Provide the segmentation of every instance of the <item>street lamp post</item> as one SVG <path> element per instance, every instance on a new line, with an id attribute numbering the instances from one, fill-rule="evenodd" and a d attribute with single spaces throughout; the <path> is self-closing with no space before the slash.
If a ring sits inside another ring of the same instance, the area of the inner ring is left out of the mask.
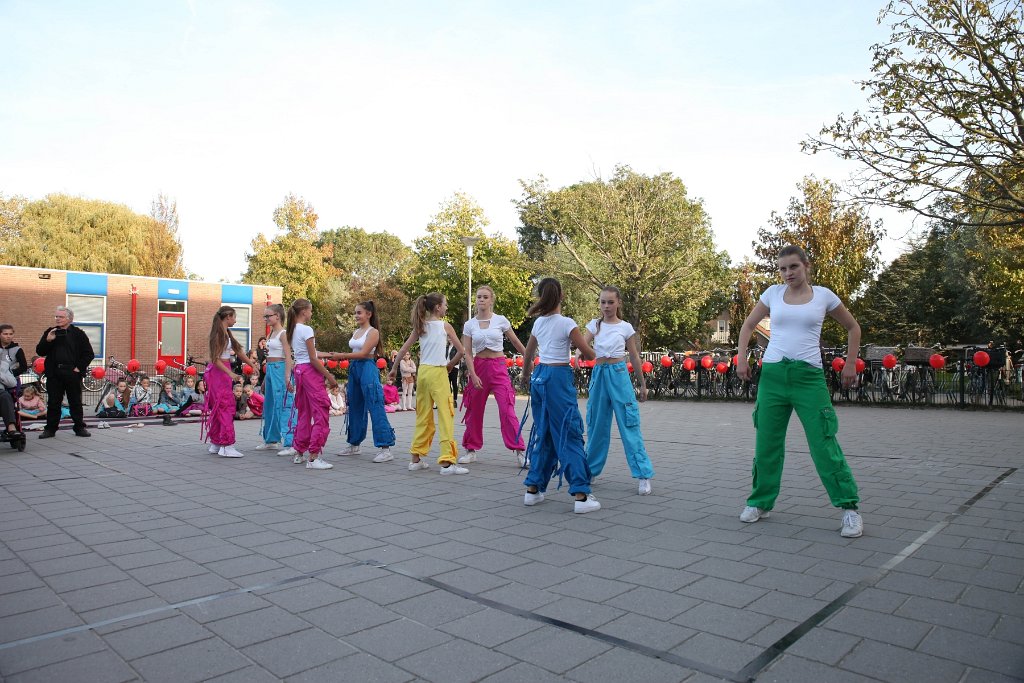
<path id="1" fill-rule="evenodd" d="M 461 242 L 466 246 L 468 265 L 468 296 L 467 321 L 473 317 L 473 300 L 472 273 L 474 246 L 481 238 L 465 236 L 461 238 Z"/>

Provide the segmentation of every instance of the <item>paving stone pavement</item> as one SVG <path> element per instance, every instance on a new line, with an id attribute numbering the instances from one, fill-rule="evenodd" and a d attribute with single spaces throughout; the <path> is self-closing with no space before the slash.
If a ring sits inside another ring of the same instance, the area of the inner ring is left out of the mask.
<path id="1" fill-rule="evenodd" d="M 617 441 L 594 491 L 604 507 L 593 514 L 574 515 L 564 487 L 537 507 L 523 507 L 521 476 L 512 456 L 502 449 L 494 407 L 487 413 L 485 449 L 465 477 L 405 469 L 414 414 L 391 415 L 399 438 L 394 462 L 374 465 L 372 448 L 357 457 L 328 456 L 334 470 L 310 471 L 272 453 L 255 451 L 259 422 L 237 423 L 243 459 L 211 457 L 198 441 L 198 424 L 95 430 L 88 440 L 64 430 L 47 442 L 30 437 L 26 453 L 0 452 L 0 677 L 9 682 L 234 681 L 526 681 L 785 682 L 908 681 L 990 682 L 1024 680 L 1024 415 L 839 406 L 840 436 L 861 490 L 865 532 L 859 540 L 839 537 L 840 514 L 828 505 L 794 418 L 782 493 L 772 517 L 749 526 L 737 520 L 749 487 L 753 438 L 750 404 L 651 402 L 642 406 L 643 430 L 657 472 L 651 497 L 638 497 Z M 343 447 L 343 418 L 335 418 L 328 453 Z"/>

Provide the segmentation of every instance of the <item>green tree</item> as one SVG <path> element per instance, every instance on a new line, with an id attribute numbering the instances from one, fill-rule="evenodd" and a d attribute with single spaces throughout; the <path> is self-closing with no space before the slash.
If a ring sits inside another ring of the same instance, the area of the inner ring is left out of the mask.
<path id="1" fill-rule="evenodd" d="M 325 310 L 323 306 L 329 283 L 336 273 L 331 263 L 333 255 L 329 245 L 318 247 L 317 216 L 312 205 L 290 193 L 274 211 L 273 218 L 279 232 L 270 240 L 260 232 L 251 242 L 251 253 L 247 255 L 247 269 L 241 281 L 248 283 L 282 285 L 285 307 L 298 298 L 308 298 L 314 305 L 314 324 L 321 325 L 326 320 L 331 322 L 334 311 Z"/>
<path id="2" fill-rule="evenodd" d="M 427 234 L 414 241 L 415 258 L 404 286 L 410 298 L 432 291 L 439 291 L 447 297 L 449 304 L 449 317 L 458 332 L 466 319 L 468 299 L 468 267 L 466 248 L 460 240 L 464 237 L 476 237 L 481 240 L 474 246 L 473 286 L 487 284 L 495 290 L 496 310 L 508 318 L 513 327 L 521 325 L 530 301 L 532 281 L 529 265 L 513 241 L 498 234 L 487 234 L 485 230 L 489 223 L 481 207 L 470 197 L 458 192 L 453 197 L 443 202 L 440 209 L 427 226 Z"/>
<path id="3" fill-rule="evenodd" d="M 880 266 L 878 243 L 884 233 L 879 220 L 872 224 L 863 206 L 845 205 L 840 201 L 838 186 L 826 179 L 820 181 L 810 175 L 797 184 L 802 196 L 791 198 L 785 214 L 772 212 L 768 225 L 759 229 L 753 246 L 759 271 L 764 276 L 774 278 L 777 273 L 777 256 L 782 247 L 791 244 L 803 247 L 811 259 L 813 284 L 825 286 L 835 292 L 844 302 L 849 303 L 871 279 Z"/>
<path id="4" fill-rule="evenodd" d="M 687 337 L 706 336 L 705 321 L 719 314 L 728 304 L 729 276 L 727 255 L 715 250 L 709 220 L 700 201 L 689 198 L 683 182 L 668 172 L 648 177 L 621 165 L 609 180 L 586 181 L 552 191 L 543 177 L 533 181 L 520 181 L 524 192 L 517 204 L 522 224 L 518 227 L 521 248 L 535 261 L 538 272 L 560 278 L 567 292 L 566 315 L 595 315 L 597 291 L 608 283 L 620 288 L 623 300 L 623 317 L 635 326 L 645 347 L 670 346 Z"/>
<path id="5" fill-rule="evenodd" d="M 741 263 L 731 269 L 733 284 L 732 294 L 729 303 L 730 325 L 730 343 L 733 347 L 738 345 L 740 331 L 742 326 L 742 322 L 751 311 L 758 301 L 761 293 L 771 282 L 768 277 L 758 272 L 757 265 L 749 259 L 744 259 Z"/>
<path id="6" fill-rule="evenodd" d="M 355 326 L 351 314 L 356 304 L 368 300 L 373 300 L 377 309 L 382 333 L 390 348 L 398 348 L 404 339 L 410 299 L 402 289 L 403 278 L 414 260 L 414 252 L 396 236 L 385 232 L 372 233 L 357 227 L 343 227 L 321 233 L 316 246 L 333 254 L 331 264 L 337 276 L 330 281 L 324 300 L 325 309 L 335 312 L 333 329 L 324 330 L 320 337 L 325 348 L 342 348 Z"/>
<path id="7" fill-rule="evenodd" d="M 0 260 L 7 264 L 7 253 L 10 247 L 20 235 L 22 214 L 27 201 L 24 197 L 18 196 L 7 197 L 0 192 Z"/>
<path id="8" fill-rule="evenodd" d="M 854 191 L 860 199 L 915 212 L 941 221 L 988 226 L 1024 226 L 1024 37 L 1024 7 L 1020 0 L 891 0 L 881 12 L 878 23 L 888 23 L 892 31 L 888 42 L 872 46 L 872 78 L 860 83 L 868 98 L 868 110 L 841 117 L 802 144 L 806 152 L 828 151 L 859 162 L 862 169 L 855 177 Z"/>
<path id="9" fill-rule="evenodd" d="M 184 277 L 181 261 L 181 246 L 175 233 L 150 217 L 137 214 L 124 205 L 52 193 L 41 200 L 27 202 L 17 199 L 5 201 L 3 223 L 11 240 L 4 250 L 4 261 L 10 265 L 162 277 Z"/>

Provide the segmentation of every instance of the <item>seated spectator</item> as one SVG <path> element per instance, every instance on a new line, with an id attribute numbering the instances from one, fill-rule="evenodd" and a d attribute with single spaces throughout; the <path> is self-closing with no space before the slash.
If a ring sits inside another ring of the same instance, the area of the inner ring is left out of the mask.
<path id="1" fill-rule="evenodd" d="M 17 426 L 15 393 L 19 387 L 18 376 L 28 368 L 24 352 L 14 340 L 14 329 L 12 325 L 2 324 L 0 328 L 0 414 L 3 420 L 5 428 L 9 436 L 18 436 Z"/>
<path id="2" fill-rule="evenodd" d="M 194 384 L 194 389 L 193 404 L 190 406 L 189 415 L 201 415 L 205 409 L 206 401 L 207 386 L 204 378 L 197 381 L 193 380 Z M 186 386 L 188 387 L 188 380 L 186 380 Z"/>
<path id="3" fill-rule="evenodd" d="M 129 414 L 133 417 L 142 417 L 151 415 L 154 411 L 154 405 L 156 402 L 153 389 L 151 382 L 148 376 L 143 375 L 138 384 L 132 391 L 129 408 Z"/>
<path id="4" fill-rule="evenodd" d="M 114 390 L 108 392 L 102 399 L 102 407 L 97 412 L 97 417 L 108 419 L 111 418 L 123 418 L 127 416 L 127 407 L 130 403 L 131 393 L 128 389 L 127 382 L 123 379 L 118 381 Z"/>
<path id="5" fill-rule="evenodd" d="M 240 382 L 233 385 L 233 392 L 236 404 L 236 411 L 234 417 L 237 420 L 245 420 L 252 419 L 254 416 L 249 407 L 244 392 L 243 386 Z"/>
<path id="6" fill-rule="evenodd" d="M 257 391 L 254 386 L 250 384 L 245 386 L 243 391 L 246 399 L 246 403 L 249 410 L 254 418 L 261 418 L 262 416 L 265 397 Z"/>
<path id="7" fill-rule="evenodd" d="M 165 380 L 162 384 L 158 397 L 157 403 L 153 408 L 154 413 L 159 414 L 163 414 L 176 412 L 180 406 L 175 388 L 173 384 L 170 380 Z"/>
<path id="8" fill-rule="evenodd" d="M 196 382 L 194 377 L 186 376 L 182 386 L 174 390 L 174 400 L 178 403 L 178 408 L 174 415 L 180 416 L 185 415 L 197 415 L 201 414 L 202 408 L 202 399 L 196 391 Z"/>
<path id="9" fill-rule="evenodd" d="M 46 415 L 46 402 L 42 400 L 34 386 L 29 385 L 23 387 L 22 394 L 18 401 L 18 412 L 21 417 L 25 419 L 45 419 Z"/>
<path id="10" fill-rule="evenodd" d="M 347 412 L 347 408 L 344 394 L 343 394 L 340 386 L 337 385 L 330 389 L 329 388 L 330 409 L 329 414 L 332 416 L 338 416 L 343 415 Z"/>
<path id="11" fill-rule="evenodd" d="M 388 413 L 396 412 L 400 406 L 399 389 L 390 383 L 382 386 L 384 395 L 385 411 Z"/>

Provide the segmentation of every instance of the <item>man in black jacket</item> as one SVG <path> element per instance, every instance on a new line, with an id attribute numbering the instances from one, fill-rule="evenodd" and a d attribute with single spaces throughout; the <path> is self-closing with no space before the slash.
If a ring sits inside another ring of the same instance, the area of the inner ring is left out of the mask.
<path id="1" fill-rule="evenodd" d="M 65 306 L 57 306 L 55 313 L 55 327 L 48 328 L 36 346 L 37 355 L 45 357 L 45 368 L 47 395 L 47 419 L 45 428 L 38 438 L 50 438 L 55 436 L 60 421 L 63 396 L 67 396 L 70 413 L 74 424 L 74 434 L 84 437 L 92 436 L 86 429 L 82 403 L 82 377 L 95 355 L 85 331 L 72 325 L 74 312 Z"/>

